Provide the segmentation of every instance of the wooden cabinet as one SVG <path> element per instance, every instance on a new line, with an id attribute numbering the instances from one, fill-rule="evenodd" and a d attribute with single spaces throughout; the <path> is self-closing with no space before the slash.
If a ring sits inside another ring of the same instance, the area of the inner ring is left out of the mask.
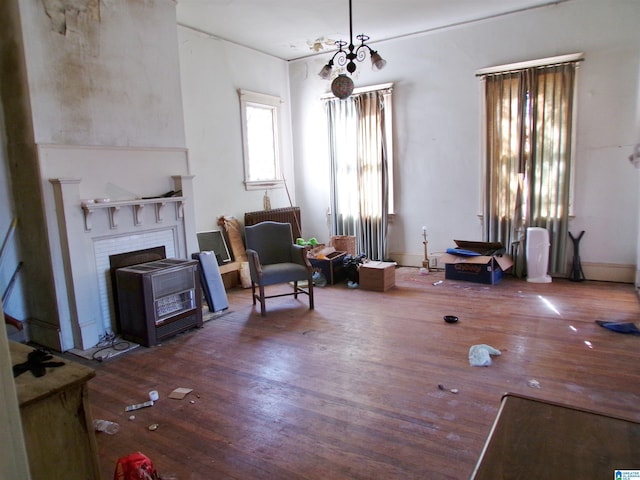
<path id="1" fill-rule="evenodd" d="M 36 378 L 29 370 L 15 378 L 16 389 L 32 480 L 48 480 L 55 479 L 76 480 L 100 479 L 96 443 L 88 398 L 88 381 L 95 376 L 94 370 L 69 360 L 54 357 L 54 361 L 63 361 L 65 365 L 55 368 L 47 368 L 46 375 Z M 23 344 L 10 342 L 10 352 L 13 365 L 25 362 L 33 348 Z"/>

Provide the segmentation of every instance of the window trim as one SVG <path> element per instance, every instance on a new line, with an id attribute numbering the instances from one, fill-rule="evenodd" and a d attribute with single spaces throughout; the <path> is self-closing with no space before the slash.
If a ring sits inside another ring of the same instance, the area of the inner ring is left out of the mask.
<path id="1" fill-rule="evenodd" d="M 283 187 L 284 181 L 282 170 L 282 150 L 280 125 L 282 101 L 280 97 L 241 89 L 238 89 L 241 109 L 242 138 L 243 142 L 244 180 L 245 190 L 259 190 L 279 188 Z M 251 170 L 251 161 L 249 153 L 249 145 L 247 115 L 247 106 L 255 105 L 259 107 L 271 110 L 273 117 L 273 142 L 274 148 L 275 178 L 263 180 L 251 180 L 250 174 Z"/>
<path id="2" fill-rule="evenodd" d="M 557 64 L 583 61 L 585 57 L 583 52 L 563 55 L 532 60 L 484 68 L 480 69 L 476 71 L 476 76 L 483 76 L 493 74 L 501 74 L 513 71 L 521 70 L 534 67 L 545 67 Z"/>

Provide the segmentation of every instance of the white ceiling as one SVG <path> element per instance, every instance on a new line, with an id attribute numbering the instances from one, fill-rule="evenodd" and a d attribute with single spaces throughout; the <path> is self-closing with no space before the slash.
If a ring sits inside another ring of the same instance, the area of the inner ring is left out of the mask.
<path id="1" fill-rule="evenodd" d="M 349 0 L 177 0 L 177 13 L 178 23 L 286 60 L 295 59 L 315 54 L 312 46 L 317 42 L 324 51 L 334 49 L 333 44 L 327 44 L 326 40 L 349 39 Z M 374 45 L 378 41 L 390 39 L 550 4 L 556 4 L 565 0 L 353 0 L 353 36 L 364 33 L 370 36 L 369 44 Z"/>

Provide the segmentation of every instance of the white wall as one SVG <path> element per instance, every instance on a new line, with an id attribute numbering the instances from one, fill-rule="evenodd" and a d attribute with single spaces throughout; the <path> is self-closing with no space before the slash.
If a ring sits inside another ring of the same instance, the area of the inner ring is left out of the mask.
<path id="1" fill-rule="evenodd" d="M 396 199 L 397 217 L 390 229 L 390 255 L 403 263 L 419 264 L 422 254 L 421 226 L 427 225 L 430 251 L 441 251 L 451 246 L 453 239 L 481 240 L 481 225 L 477 215 L 480 211 L 481 140 L 480 123 L 480 82 L 474 73 L 480 68 L 583 51 L 586 59 L 580 67 L 577 101 L 577 140 L 575 182 L 575 218 L 570 225 L 571 232 L 587 231 L 580 245 L 583 264 L 591 269 L 586 276 L 591 278 L 603 268 L 614 271 L 632 282 L 636 264 L 638 225 L 638 181 L 627 160 L 630 151 L 638 136 L 635 119 L 638 97 L 640 53 L 640 2 L 633 0 L 616 0 L 615 5 L 597 0 L 573 0 L 565 3 L 374 45 L 388 62 L 384 70 L 372 73 L 368 61 L 358 65 L 356 87 L 394 81 L 396 144 Z M 329 204 L 328 169 L 324 132 L 324 112 L 319 98 L 330 86 L 316 75 L 328 58 L 327 55 L 290 63 L 294 147 L 298 201 L 305 213 L 311 235 L 326 238 L 326 209 Z"/>
<path id="2" fill-rule="evenodd" d="M 161 147 L 185 147 L 177 54 L 175 4 L 174 0 L 137 1 L 133 2 L 121 0 L 101 1 L 99 16 L 67 11 L 67 34 L 59 34 L 45 11 L 44 2 L 20 1 L 36 143 L 48 143 L 62 145 L 95 145 Z M 91 4 L 91 0 L 84 0 L 78 4 Z"/>
<path id="3" fill-rule="evenodd" d="M 73 177 L 82 181 L 79 195 L 70 211 L 77 216 L 81 214 L 80 198 L 101 198 L 124 199 L 128 197 L 161 195 L 173 187 L 172 175 L 189 176 L 180 83 L 175 0 L 111 1 L 85 0 L 72 3 L 48 1 L 11 0 L 2 4 L 4 27 L 1 31 L 3 66 L 2 100 L 6 118 L 13 120 L 6 125 L 9 169 L 23 253 L 25 294 L 30 318 L 30 339 L 57 350 L 86 346 L 74 325 L 100 323 L 77 306 L 75 293 L 72 289 L 69 241 L 64 234 L 65 214 L 56 202 L 50 180 Z M 185 243 L 196 246 L 192 197 L 184 203 L 185 219 L 189 218 Z M 46 6 L 68 6 L 62 17 L 67 24 L 63 32 Z"/>
<path id="4" fill-rule="evenodd" d="M 179 27 L 178 31 L 185 126 L 191 171 L 195 175 L 194 184 L 196 199 L 196 227 L 198 231 L 214 229 L 219 216 L 234 216 L 242 220 L 244 212 L 262 209 L 264 191 L 246 191 L 243 182 L 244 178 L 240 112 L 240 105 L 237 90 L 242 89 L 278 96 L 283 100 L 281 121 L 283 171 L 292 199 L 295 204 L 293 168 L 288 72 L 286 62 L 264 54 L 220 40 L 184 27 Z M 285 189 L 281 188 L 269 192 L 272 208 L 289 207 L 289 199 Z"/>

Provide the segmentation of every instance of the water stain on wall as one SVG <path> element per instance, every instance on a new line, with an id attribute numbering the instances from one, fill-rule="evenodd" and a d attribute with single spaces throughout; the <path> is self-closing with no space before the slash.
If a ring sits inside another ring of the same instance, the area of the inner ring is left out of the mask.
<path id="1" fill-rule="evenodd" d="M 72 14 L 76 15 L 81 14 L 85 15 L 91 20 L 96 21 L 100 21 L 100 0 L 42 0 L 46 12 L 51 22 L 52 30 L 66 36 L 67 28 L 67 15 Z"/>

